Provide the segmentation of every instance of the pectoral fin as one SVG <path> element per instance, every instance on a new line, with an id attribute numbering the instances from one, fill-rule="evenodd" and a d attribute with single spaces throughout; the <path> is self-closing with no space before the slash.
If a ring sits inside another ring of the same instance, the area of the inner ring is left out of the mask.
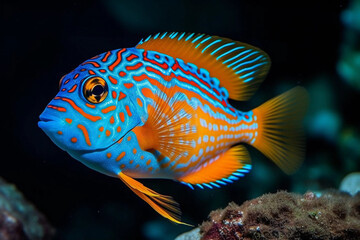
<path id="1" fill-rule="evenodd" d="M 146 202 L 156 211 L 161 215 L 166 218 L 176 223 L 185 225 L 192 226 L 181 221 L 181 212 L 179 208 L 179 204 L 175 201 L 169 196 L 162 195 L 146 187 L 142 184 L 134 179 L 128 176 L 121 172 L 118 175 L 121 180 L 137 195 Z"/>

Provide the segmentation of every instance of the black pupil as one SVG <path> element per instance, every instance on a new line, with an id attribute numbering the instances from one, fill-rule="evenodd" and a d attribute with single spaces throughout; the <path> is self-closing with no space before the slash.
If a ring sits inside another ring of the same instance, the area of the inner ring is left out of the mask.
<path id="1" fill-rule="evenodd" d="M 92 90 L 92 94 L 96 96 L 99 96 L 104 93 L 104 87 L 101 85 L 97 85 L 95 86 L 94 86 Z"/>

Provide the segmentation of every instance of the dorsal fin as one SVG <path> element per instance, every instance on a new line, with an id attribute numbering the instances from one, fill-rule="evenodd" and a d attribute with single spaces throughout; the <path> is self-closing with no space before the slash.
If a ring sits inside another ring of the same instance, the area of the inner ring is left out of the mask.
<path id="1" fill-rule="evenodd" d="M 211 77 L 217 78 L 220 82 L 220 86 L 226 88 L 229 94 L 229 98 L 236 100 L 243 101 L 247 100 L 251 97 L 265 77 L 270 67 L 270 60 L 267 54 L 261 50 L 248 44 L 243 43 L 226 38 L 215 36 L 211 36 L 203 34 L 185 33 L 174 32 L 170 33 L 165 32 L 151 36 L 139 42 L 136 48 L 141 49 L 155 51 L 168 55 L 174 58 L 179 58 L 188 63 L 192 63 L 201 68 L 208 70 Z"/>

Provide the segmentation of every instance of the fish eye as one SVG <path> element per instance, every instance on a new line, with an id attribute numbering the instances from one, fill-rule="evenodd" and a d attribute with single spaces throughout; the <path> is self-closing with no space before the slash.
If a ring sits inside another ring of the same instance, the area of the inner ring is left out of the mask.
<path id="1" fill-rule="evenodd" d="M 107 84 L 105 80 L 99 77 L 93 77 L 86 80 L 83 86 L 83 94 L 86 100 L 87 100 L 92 103 L 101 103 L 107 97 L 108 93 L 108 88 Z"/>

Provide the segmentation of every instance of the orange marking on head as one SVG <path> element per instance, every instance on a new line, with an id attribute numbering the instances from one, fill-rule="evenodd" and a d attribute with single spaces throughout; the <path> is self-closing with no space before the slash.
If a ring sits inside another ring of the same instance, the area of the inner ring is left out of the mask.
<path id="1" fill-rule="evenodd" d="M 71 79 L 67 79 L 64 83 L 64 85 L 68 83 L 70 80 Z"/>
<path id="2" fill-rule="evenodd" d="M 107 70 L 103 69 L 98 70 L 102 73 L 106 73 L 106 71 Z"/>
<path id="3" fill-rule="evenodd" d="M 73 137 L 72 139 L 71 137 L 71 142 L 76 143 L 77 142 L 77 138 Z"/>
<path id="4" fill-rule="evenodd" d="M 126 105 L 125 108 L 128 115 L 130 118 L 132 115 L 132 114 L 128 105 Z"/>
<path id="5" fill-rule="evenodd" d="M 111 82 L 111 83 L 116 84 L 117 84 L 117 80 L 111 76 L 108 76 L 108 77 Z"/>
<path id="6" fill-rule="evenodd" d="M 140 62 L 138 63 L 133 66 L 127 66 L 125 67 L 127 71 L 135 70 L 140 68 L 142 65 L 143 67 L 143 63 Z"/>
<path id="7" fill-rule="evenodd" d="M 125 121 L 125 117 L 123 112 L 120 112 L 119 115 L 121 122 L 124 122 Z"/>
<path id="8" fill-rule="evenodd" d="M 140 107 L 143 107 L 143 104 L 140 98 L 137 98 L 137 102 Z"/>
<path id="9" fill-rule="evenodd" d="M 135 168 L 139 168 L 140 165 L 138 163 L 135 167 Z"/>
<path id="10" fill-rule="evenodd" d="M 116 99 L 117 95 L 116 91 L 112 91 L 112 95 L 113 99 Z"/>
<path id="11" fill-rule="evenodd" d="M 102 62 L 106 62 L 111 53 L 109 50 L 105 55 L 103 59 L 102 58 Z"/>
<path id="12" fill-rule="evenodd" d="M 118 140 L 120 141 L 116 142 L 120 144 L 123 140 L 123 138 L 122 138 Z"/>
<path id="13" fill-rule="evenodd" d="M 144 88 L 141 90 L 143 94 L 145 97 L 149 97 L 153 96 L 153 91 L 152 93 L 151 89 L 147 88 Z"/>
<path id="14" fill-rule="evenodd" d="M 121 132 L 121 127 L 119 125 L 117 128 L 117 132 Z"/>
<path id="15" fill-rule="evenodd" d="M 115 120 L 113 115 L 110 119 L 110 124 L 114 124 Z"/>
<path id="16" fill-rule="evenodd" d="M 136 154 L 137 152 L 136 148 L 133 149 L 133 154 Z"/>
<path id="17" fill-rule="evenodd" d="M 111 106 L 110 106 L 101 110 L 101 112 L 103 112 L 105 114 L 111 111 L 113 111 L 117 108 L 115 107 L 117 106 L 113 105 Z"/>
<path id="18" fill-rule="evenodd" d="M 85 112 L 79 107 L 70 99 L 64 97 L 54 98 L 55 99 L 60 99 L 64 101 L 69 103 L 74 109 L 75 110 L 77 111 L 86 118 L 90 120 L 95 122 L 96 121 L 100 120 L 102 118 L 99 116 L 94 116 L 89 114 Z"/>
<path id="19" fill-rule="evenodd" d="M 123 77 L 127 75 L 126 74 L 124 71 L 120 71 L 119 74 L 119 76 Z"/>
<path id="20" fill-rule="evenodd" d="M 115 61 L 108 67 L 110 71 L 113 71 L 116 66 L 120 63 L 122 59 L 121 54 L 122 53 L 126 51 L 125 47 L 124 49 L 122 49 L 117 52 L 117 56 Z"/>
<path id="21" fill-rule="evenodd" d="M 66 91 L 66 88 L 62 88 L 61 90 L 62 92 Z"/>
<path id="22" fill-rule="evenodd" d="M 119 93 L 119 98 L 118 99 L 119 101 L 124 98 L 127 97 L 125 96 L 127 95 L 122 92 Z"/>
<path id="23" fill-rule="evenodd" d="M 61 107 L 54 106 L 50 105 L 49 105 L 46 107 L 54 109 L 61 112 L 66 112 L 66 109 Z"/>
<path id="24" fill-rule="evenodd" d="M 87 72 L 91 75 L 95 75 L 95 72 L 91 70 L 90 70 Z"/>
<path id="25" fill-rule="evenodd" d="M 60 135 L 62 135 L 64 133 L 61 131 L 56 132 Z"/>
<path id="26" fill-rule="evenodd" d="M 94 108 L 97 106 L 87 103 L 85 103 L 86 106 L 93 109 Z"/>
<path id="27" fill-rule="evenodd" d="M 153 167 L 149 167 L 148 170 L 149 171 L 151 172 L 153 169 Z"/>
<path id="28" fill-rule="evenodd" d="M 111 158 L 112 154 L 110 152 L 106 154 L 107 158 Z"/>
<path id="29" fill-rule="evenodd" d="M 91 144 L 88 132 L 85 126 L 84 126 L 80 124 L 79 123 L 77 127 L 82 131 L 82 132 L 84 136 L 85 140 L 85 141 L 87 144 L 87 145 L 91 146 Z"/>
<path id="30" fill-rule="evenodd" d="M 146 165 L 150 165 L 151 161 L 151 159 L 149 159 L 146 163 Z"/>
<path id="31" fill-rule="evenodd" d="M 138 58 L 138 56 L 134 54 L 132 54 L 125 59 L 128 61 L 130 61 L 136 58 Z"/>
<path id="32" fill-rule="evenodd" d="M 74 74 L 76 75 L 72 78 L 77 79 L 79 75 L 79 74 L 77 73 L 78 74 Z"/>
<path id="33" fill-rule="evenodd" d="M 71 93 L 75 91 L 77 87 L 77 84 L 76 84 L 67 92 Z"/>
<path id="34" fill-rule="evenodd" d="M 131 136 L 128 136 L 127 141 L 130 141 L 131 140 Z"/>
<path id="35" fill-rule="evenodd" d="M 129 89 L 133 87 L 135 85 L 132 83 L 124 83 L 123 85 L 127 88 Z"/>
<path id="36" fill-rule="evenodd" d="M 131 160 L 130 159 L 129 164 L 131 164 L 135 161 L 133 160 Z"/>
<path id="37" fill-rule="evenodd" d="M 125 155 L 127 153 L 124 152 L 122 152 L 117 156 L 116 161 L 120 161 Z"/>
<path id="38" fill-rule="evenodd" d="M 142 161 L 144 158 L 143 154 L 140 158 Z"/>
<path id="39" fill-rule="evenodd" d="M 100 66 L 97 62 L 93 61 L 87 61 L 85 62 L 81 65 L 91 64 L 95 67 L 100 67 Z"/>
<path id="40" fill-rule="evenodd" d="M 101 133 L 104 129 L 104 127 L 102 125 L 99 129 L 100 132 L 101 130 Z"/>
<path id="41" fill-rule="evenodd" d="M 72 123 L 72 119 L 68 118 L 65 118 L 65 121 L 70 124 Z"/>
<path id="42" fill-rule="evenodd" d="M 121 164 L 120 166 L 120 170 L 121 169 L 125 168 L 125 164 Z"/>
<path id="43" fill-rule="evenodd" d="M 110 130 L 106 130 L 105 132 L 106 136 L 110 136 L 111 135 L 111 131 Z"/>

